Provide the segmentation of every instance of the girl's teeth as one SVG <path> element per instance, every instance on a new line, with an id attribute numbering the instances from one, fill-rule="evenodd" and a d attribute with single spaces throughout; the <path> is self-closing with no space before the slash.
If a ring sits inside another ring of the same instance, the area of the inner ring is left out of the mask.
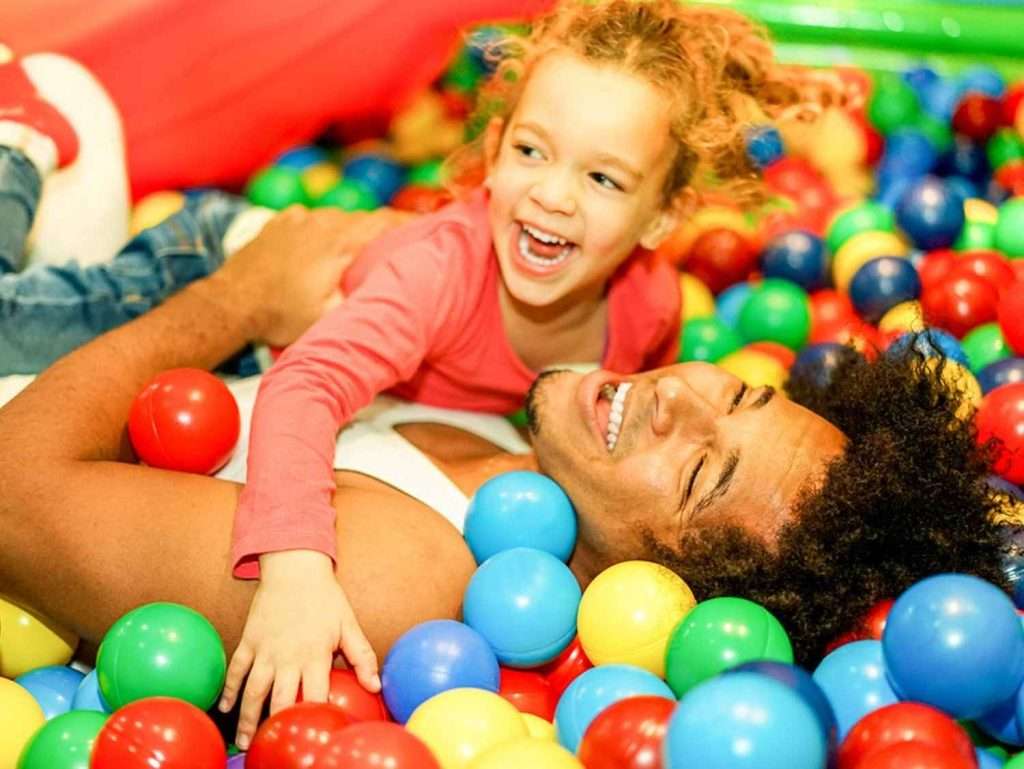
<path id="1" fill-rule="evenodd" d="M 568 242 L 566 240 L 542 231 L 527 225 L 523 225 L 523 229 L 527 231 L 531 235 L 541 241 L 550 244 L 559 244 L 564 245 Z"/>
<path id="2" fill-rule="evenodd" d="M 574 247 L 568 244 L 564 246 L 560 253 L 555 258 L 549 258 L 535 254 L 530 248 L 529 237 L 524 227 L 518 241 L 518 245 L 520 253 L 525 260 L 531 264 L 540 267 L 552 267 L 561 264 L 568 258 Z"/>

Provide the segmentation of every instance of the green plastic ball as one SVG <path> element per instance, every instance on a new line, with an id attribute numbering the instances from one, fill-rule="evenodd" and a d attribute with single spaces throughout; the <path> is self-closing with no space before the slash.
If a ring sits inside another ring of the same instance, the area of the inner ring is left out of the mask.
<path id="1" fill-rule="evenodd" d="M 769 278 L 753 288 L 740 313 L 738 331 L 745 342 L 770 341 L 781 344 L 793 350 L 798 350 L 804 346 L 809 336 L 811 321 L 810 303 L 807 293 L 797 284 L 778 278 Z"/>
<path id="2" fill-rule="evenodd" d="M 332 206 L 340 208 L 346 211 L 369 211 L 380 207 L 380 202 L 369 186 L 357 180 L 343 179 L 314 202 L 316 207 L 325 207 Z"/>
<path id="3" fill-rule="evenodd" d="M 301 171 L 293 168 L 280 166 L 272 166 L 263 169 L 255 174 L 250 180 L 244 193 L 252 204 L 280 210 L 294 204 L 304 205 L 308 203 Z"/>
<path id="4" fill-rule="evenodd" d="M 1003 128 L 996 132 L 989 140 L 986 146 L 986 150 L 990 165 L 993 169 L 997 170 L 1008 163 L 1015 161 L 1024 160 L 1024 141 L 1013 128 Z"/>
<path id="5" fill-rule="evenodd" d="M 1024 752 L 1016 754 L 1012 757 L 1003 765 L 1002 769 L 1024 769 Z"/>
<path id="6" fill-rule="evenodd" d="M 185 606 L 171 603 L 152 603 L 134 609 L 117 620 L 104 637 L 97 655 L 97 677 L 102 696 L 113 710 L 145 697 L 166 696 L 184 700 L 205 711 L 215 702 L 223 686 L 226 669 L 226 657 L 222 641 L 212 624 L 199 613 Z"/>
<path id="7" fill-rule="evenodd" d="M 953 246 L 954 251 L 991 250 L 996 247 L 996 225 L 988 222 L 966 220 Z"/>
<path id="8" fill-rule="evenodd" d="M 994 234 L 995 247 L 1011 259 L 1024 258 L 1024 197 L 1017 197 L 1004 202 L 1000 207 Z"/>
<path id="9" fill-rule="evenodd" d="M 483 74 L 480 68 L 466 47 L 463 47 L 452 62 L 443 79 L 443 84 L 458 91 L 469 92 L 475 90 Z"/>
<path id="10" fill-rule="evenodd" d="M 968 359 L 970 370 L 976 374 L 989 364 L 1012 356 L 1013 352 L 1003 336 L 998 323 L 992 322 L 978 326 L 969 332 L 963 339 L 961 343 L 962 348 Z"/>
<path id="11" fill-rule="evenodd" d="M 684 617 L 671 634 L 666 651 L 666 680 L 676 695 L 681 697 L 696 685 L 729 669 L 754 660 L 768 660 L 787 663 L 793 663 L 793 650 L 787 634 L 779 621 L 769 612 L 758 604 L 745 599 L 733 597 L 720 597 L 701 602 Z"/>
<path id="12" fill-rule="evenodd" d="M 681 348 L 678 362 L 697 361 L 715 362 L 740 348 L 744 343 L 737 332 L 717 317 L 690 318 L 685 324 L 681 333 Z"/>
<path id="13" fill-rule="evenodd" d="M 410 170 L 405 183 L 412 185 L 418 185 L 438 188 L 442 186 L 442 171 L 443 161 L 439 159 L 434 159 L 415 166 Z"/>
<path id="14" fill-rule="evenodd" d="M 860 204 L 842 211 L 831 223 L 826 234 L 826 241 L 830 254 L 836 254 L 841 246 L 853 236 L 865 231 L 876 231 L 895 232 L 895 219 L 892 210 L 886 206 L 875 201 L 867 200 Z"/>
<path id="15" fill-rule="evenodd" d="M 883 134 L 888 134 L 900 128 L 917 123 L 922 108 L 915 92 L 900 76 L 889 73 L 882 73 L 876 80 L 874 89 L 868 105 L 868 116 L 872 124 Z"/>
<path id="16" fill-rule="evenodd" d="M 943 154 L 953 146 L 953 132 L 949 124 L 927 113 L 921 113 L 913 124 L 914 128 L 921 132 L 930 142 L 938 154 Z"/>
<path id="17" fill-rule="evenodd" d="M 525 407 L 517 410 L 506 417 L 513 426 L 519 428 L 524 428 L 528 426 L 528 416 Z"/>
<path id="18" fill-rule="evenodd" d="M 37 731 L 23 749 L 16 769 L 89 769 L 91 750 L 98 734 L 108 718 L 108 714 L 86 710 L 67 712 L 53 718 Z"/>

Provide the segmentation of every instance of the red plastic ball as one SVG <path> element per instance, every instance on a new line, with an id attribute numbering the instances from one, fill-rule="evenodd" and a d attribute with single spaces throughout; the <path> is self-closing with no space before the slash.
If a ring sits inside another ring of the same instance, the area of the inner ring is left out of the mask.
<path id="1" fill-rule="evenodd" d="M 857 765 L 856 769 L 978 769 L 975 758 L 967 759 L 956 751 L 920 742 L 903 742 L 888 747 L 873 754 Z"/>
<path id="2" fill-rule="evenodd" d="M 861 639 L 881 640 L 888 617 L 895 600 L 890 598 L 881 600 L 871 607 L 859 624 L 859 628 L 862 632 Z"/>
<path id="3" fill-rule="evenodd" d="M 1010 383 L 996 388 L 985 395 L 975 417 L 978 433 L 977 438 L 980 445 L 985 445 L 991 440 L 995 440 L 994 470 L 1005 479 L 1016 484 L 1024 483 L 1024 383 Z"/>
<path id="4" fill-rule="evenodd" d="M 996 182 L 1008 192 L 1012 196 L 1024 196 L 1024 160 L 1015 160 L 1007 163 L 995 171 L 995 176 Z"/>
<path id="5" fill-rule="evenodd" d="M 327 701 L 343 710 L 351 723 L 370 721 L 386 721 L 390 720 L 381 694 L 368 692 L 359 682 L 354 672 L 348 669 L 335 669 L 330 670 L 329 687 Z M 300 684 L 296 702 L 303 702 L 303 692 Z"/>
<path id="6" fill-rule="evenodd" d="M 542 674 L 549 682 L 553 699 L 557 701 L 565 690 L 580 674 L 593 667 L 589 659 L 584 652 L 577 636 L 569 646 L 554 660 L 541 667 L 536 669 L 538 673 Z"/>
<path id="7" fill-rule="evenodd" d="M 950 751 L 973 763 L 975 758 L 972 742 L 966 731 L 950 717 L 933 707 L 915 702 L 900 702 L 880 708 L 866 715 L 855 724 L 841 744 L 838 753 L 838 769 L 861 769 L 869 756 L 897 743 L 906 742 L 918 742 Z"/>
<path id="8" fill-rule="evenodd" d="M 339 736 L 343 729 L 351 724 L 343 709 L 329 703 L 304 702 L 284 709 L 267 719 L 258 729 L 246 757 L 246 769 L 324 769 L 342 766 L 339 760 Z"/>
<path id="9" fill-rule="evenodd" d="M 711 228 L 701 233 L 694 242 L 684 262 L 683 268 L 704 282 L 714 294 L 718 294 L 732 284 L 743 281 L 757 265 L 758 253 L 748 238 L 742 234 L 727 228 Z"/>
<path id="10" fill-rule="evenodd" d="M 224 743 L 215 724 L 203 711 L 185 701 L 167 697 L 153 697 L 135 701 L 115 711 L 97 735 L 92 751 L 90 769 L 208 769 L 224 769 L 227 759 Z"/>
<path id="11" fill-rule="evenodd" d="M 1022 102 L 1024 102 L 1024 81 L 1012 85 L 1003 95 L 1002 104 L 1002 120 L 1004 125 L 1009 126 L 1013 126 L 1015 122 L 1017 112 Z"/>
<path id="12" fill-rule="evenodd" d="M 1017 355 L 1024 355 L 1024 279 L 1015 282 L 1004 292 L 1000 300 L 997 312 L 998 321 L 1004 338 Z M 1014 260 L 1019 262 L 1024 265 L 1024 260 Z"/>
<path id="13" fill-rule="evenodd" d="M 999 298 L 998 290 L 985 279 L 972 274 L 956 274 L 952 272 L 945 279 L 922 292 L 921 301 L 923 314 L 927 323 L 946 330 L 960 339 L 976 326 L 995 320 Z"/>
<path id="14" fill-rule="evenodd" d="M 872 167 L 880 160 L 884 150 L 884 139 L 880 132 L 872 125 L 867 117 L 861 111 L 855 111 L 850 113 L 852 121 L 859 128 L 862 135 L 865 148 L 865 156 L 862 162 L 866 166 Z"/>
<path id="15" fill-rule="evenodd" d="M 855 320 L 858 317 L 850 299 L 847 295 L 832 289 L 822 289 L 812 292 L 809 296 L 811 316 L 811 337 L 815 335 L 815 329 Z"/>
<path id="16" fill-rule="evenodd" d="M 761 341 L 752 343 L 746 346 L 746 349 L 754 350 L 765 354 L 775 359 L 787 370 L 792 366 L 796 359 L 796 352 L 793 350 L 778 343 L 769 341 Z"/>
<path id="17" fill-rule="evenodd" d="M 335 762 L 329 765 L 340 769 L 441 769 L 440 765 L 428 748 L 419 738 L 398 724 L 377 721 L 354 724 L 341 730 L 333 740 Z"/>
<path id="18" fill-rule="evenodd" d="M 499 694 L 514 705 L 520 712 L 529 713 L 553 722 L 556 700 L 552 695 L 552 687 L 547 678 L 535 671 L 524 671 L 500 667 L 500 677 Z"/>
<path id="19" fill-rule="evenodd" d="M 959 103 L 954 112 L 952 120 L 952 127 L 957 133 L 978 141 L 985 141 L 992 136 L 1000 126 L 1002 119 L 1002 105 L 1000 100 L 984 94 L 973 92 L 967 94 Z"/>
<path id="20" fill-rule="evenodd" d="M 942 281 L 948 274 L 959 258 L 959 254 L 951 250 L 942 249 L 929 252 L 923 257 L 917 268 L 918 275 L 922 286 L 922 290 L 927 290 Z"/>
<path id="21" fill-rule="evenodd" d="M 620 700 L 603 711 L 590 723 L 579 745 L 577 756 L 586 769 L 662 769 L 661 748 L 676 702 L 661 697 L 641 696 Z"/>
<path id="22" fill-rule="evenodd" d="M 390 202 L 390 206 L 399 210 L 425 214 L 434 212 L 453 200 L 451 194 L 445 190 L 422 185 L 407 185 L 399 190 Z"/>
<path id="23" fill-rule="evenodd" d="M 877 328 L 855 317 L 850 319 L 838 321 L 813 328 L 809 341 L 810 345 L 831 342 L 852 347 L 869 361 L 874 361 L 885 346 L 884 341 Z"/>
<path id="24" fill-rule="evenodd" d="M 1000 294 L 1009 286 L 1015 282 L 1015 273 L 1008 261 L 999 253 L 995 251 L 979 250 L 965 252 L 954 262 L 948 274 L 948 278 L 966 274 L 973 274 L 986 280 L 995 287 Z"/>
<path id="25" fill-rule="evenodd" d="M 233 396 L 224 383 L 210 373 L 197 369 L 183 368 L 164 371 L 146 384 L 132 403 L 128 420 L 128 430 L 132 444 L 139 458 L 150 466 L 192 473 L 210 474 L 222 467 L 230 457 L 238 440 L 240 425 L 239 411 Z"/>

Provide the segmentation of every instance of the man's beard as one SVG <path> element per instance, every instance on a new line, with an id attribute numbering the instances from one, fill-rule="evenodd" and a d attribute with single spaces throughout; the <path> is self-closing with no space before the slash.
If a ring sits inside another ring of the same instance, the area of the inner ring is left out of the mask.
<path id="1" fill-rule="evenodd" d="M 553 369 L 542 372 L 531 385 L 526 396 L 525 407 L 527 418 L 527 427 L 532 436 L 539 435 L 541 428 L 540 412 L 543 402 L 543 398 L 539 393 L 541 383 L 553 376 L 567 372 L 567 369 Z"/>

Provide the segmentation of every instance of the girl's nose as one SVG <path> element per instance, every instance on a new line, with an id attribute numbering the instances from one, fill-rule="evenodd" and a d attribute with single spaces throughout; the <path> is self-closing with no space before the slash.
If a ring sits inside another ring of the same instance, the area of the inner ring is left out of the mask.
<path id="1" fill-rule="evenodd" d="M 531 196 L 546 212 L 557 213 L 572 216 L 576 211 L 575 194 L 570 176 L 567 172 L 551 170 L 547 172 L 531 189 Z"/>
<path id="2" fill-rule="evenodd" d="M 675 376 L 663 376 L 658 379 L 655 386 L 655 407 L 653 421 L 653 428 L 656 435 L 663 436 L 667 435 L 682 422 L 686 423 L 688 431 L 697 437 L 706 433 L 712 426 L 712 414 L 707 402 L 697 393 L 693 392 L 683 380 Z"/>

